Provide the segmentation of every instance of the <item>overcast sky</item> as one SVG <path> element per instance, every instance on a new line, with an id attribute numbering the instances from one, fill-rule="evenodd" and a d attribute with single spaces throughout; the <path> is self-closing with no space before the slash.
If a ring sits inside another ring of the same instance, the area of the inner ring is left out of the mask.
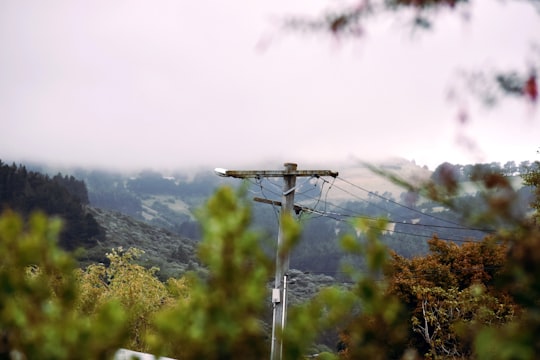
<path id="1" fill-rule="evenodd" d="M 353 40 L 337 39 L 327 34 L 300 35 L 281 31 L 279 21 L 289 15 L 317 15 L 334 2 L 282 0 L 173 1 L 59 0 L 38 1 L 6 0 L 0 1 L 0 159 L 6 161 L 45 161 L 58 165 L 86 165 L 113 168 L 178 168 L 200 166 L 232 168 L 265 162 L 280 168 L 284 161 L 324 165 L 326 169 L 350 159 L 374 160 L 388 156 L 398 156 L 432 167 L 445 161 L 456 163 L 538 159 L 536 151 L 540 146 L 540 111 L 524 101 L 507 101 L 489 111 L 460 89 L 452 101 L 448 89 L 459 89 L 459 70 L 527 68 L 540 62 L 540 52 L 531 51 L 531 43 L 540 44 L 540 15 L 526 2 L 474 1 L 469 22 L 457 14 L 437 16 L 434 31 L 413 34 L 404 17 L 386 17 L 366 27 L 364 36 Z M 467 108 L 468 121 L 461 125 L 458 114 L 461 108 Z"/>

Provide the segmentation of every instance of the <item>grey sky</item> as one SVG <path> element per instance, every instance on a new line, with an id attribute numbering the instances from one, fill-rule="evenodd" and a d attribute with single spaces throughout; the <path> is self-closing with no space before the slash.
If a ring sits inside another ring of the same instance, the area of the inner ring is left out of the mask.
<path id="1" fill-rule="evenodd" d="M 346 41 L 326 35 L 297 35 L 280 32 L 276 22 L 288 14 L 320 14 L 332 1 L 177 1 L 60 1 L 3 0 L 0 4 L 0 160 L 41 160 L 63 165 L 87 165 L 117 168 L 177 168 L 197 166 L 220 167 L 248 166 L 255 163 L 291 161 L 326 165 L 350 159 L 370 160 L 392 155 L 433 166 L 444 161 L 467 163 L 479 161 L 533 160 L 540 143 L 540 111 L 523 102 L 507 101 L 494 110 L 484 109 L 462 91 L 458 91 L 459 100 L 449 101 L 447 92 L 457 81 L 458 69 L 524 69 L 531 63 L 540 63 L 540 53 L 531 52 L 531 43 L 540 41 L 540 15 L 526 2 L 505 5 L 494 1 L 475 1 L 470 22 L 463 22 L 458 15 L 440 15 L 434 31 L 412 36 L 403 16 L 383 19 L 367 27 L 365 37 Z M 466 103 L 471 120 L 459 126 L 456 113 Z M 473 151 L 456 141 L 460 136 L 475 140 Z"/>

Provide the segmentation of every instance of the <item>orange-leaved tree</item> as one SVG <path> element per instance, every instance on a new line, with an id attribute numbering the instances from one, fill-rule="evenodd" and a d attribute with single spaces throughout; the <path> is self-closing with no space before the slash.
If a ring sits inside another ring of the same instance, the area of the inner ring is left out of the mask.
<path id="1" fill-rule="evenodd" d="M 518 308 L 510 296 L 497 288 L 495 282 L 507 259 L 507 247 L 503 244 L 497 244 L 491 236 L 479 242 L 467 242 L 461 245 L 434 238 L 428 241 L 431 252 L 426 256 L 407 259 L 393 253 L 393 259 L 387 270 L 390 292 L 396 294 L 405 304 L 409 310 L 411 322 L 410 344 L 422 353 L 435 358 L 440 356 L 457 357 L 470 357 L 474 352 L 470 335 L 472 330 L 467 328 L 471 326 L 477 327 L 483 324 L 496 327 L 513 320 Z"/>

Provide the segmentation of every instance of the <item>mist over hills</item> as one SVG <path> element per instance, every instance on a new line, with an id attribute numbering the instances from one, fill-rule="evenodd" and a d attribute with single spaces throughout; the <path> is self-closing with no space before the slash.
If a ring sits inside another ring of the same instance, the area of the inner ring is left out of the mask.
<path id="1" fill-rule="evenodd" d="M 154 265 L 160 267 L 162 277 L 175 276 L 188 270 L 201 270 L 196 260 L 195 249 L 201 233 L 196 214 L 218 186 L 245 187 L 245 200 L 252 205 L 253 229 L 261 234 L 261 244 L 272 256 L 277 235 L 279 208 L 253 200 L 255 198 L 281 201 L 282 180 L 265 178 L 245 180 L 218 177 L 211 169 L 196 173 L 177 171 L 160 172 L 155 170 L 126 173 L 89 169 L 55 169 L 40 165 L 31 168 L 50 174 L 57 174 L 61 171 L 83 182 L 86 186 L 89 206 L 85 208 L 86 214 L 96 220 L 104 232 L 96 242 L 87 244 L 83 262 L 103 261 L 105 253 L 115 246 L 138 247 L 147 252 L 142 260 L 149 266 Z M 387 228 L 383 229 L 383 240 L 394 250 L 404 256 L 415 256 L 427 252 L 426 240 L 434 235 L 447 240 L 459 242 L 482 238 L 487 233 L 460 226 L 461 219 L 440 204 L 416 197 L 397 185 L 375 173 L 358 161 L 346 167 L 327 169 L 340 172 L 338 178 L 298 178 L 294 202 L 305 209 L 297 216 L 303 227 L 302 240 L 291 256 L 291 267 L 314 274 L 324 274 L 339 277 L 342 262 L 358 260 L 348 258 L 339 245 L 339 239 L 343 234 L 355 232 L 350 220 L 360 217 L 383 217 L 389 220 Z M 379 169 L 390 172 L 413 183 L 421 183 L 434 178 L 443 170 L 450 170 L 465 184 L 473 166 L 447 164 L 432 171 L 404 159 L 393 159 L 376 165 Z M 485 164 L 486 168 L 504 172 L 515 179 L 516 187 L 520 185 L 519 171 L 528 164 Z M 474 184 L 469 184 L 470 192 L 463 202 L 474 203 Z M 522 204 L 527 207 L 527 194 L 524 188 Z"/>

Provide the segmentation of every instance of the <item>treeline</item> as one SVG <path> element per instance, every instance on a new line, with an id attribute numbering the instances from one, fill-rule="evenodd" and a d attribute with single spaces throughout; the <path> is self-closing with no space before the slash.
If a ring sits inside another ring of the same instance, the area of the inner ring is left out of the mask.
<path id="1" fill-rule="evenodd" d="M 64 249 L 71 250 L 81 246 L 93 245 L 103 234 L 98 224 L 93 217 L 85 212 L 84 206 L 89 203 L 88 193 L 84 182 L 76 179 L 72 176 L 64 176 L 59 173 L 51 178 L 47 175 L 33 171 L 28 171 L 25 166 L 13 164 L 8 166 L 0 160 L 0 210 L 4 211 L 8 209 L 15 211 L 26 217 L 36 211 L 41 211 L 49 215 L 61 217 L 65 223 L 63 232 L 60 237 L 60 244 Z"/>
<path id="2" fill-rule="evenodd" d="M 450 173 L 457 181 L 470 181 L 480 174 L 493 173 L 497 173 L 506 176 L 519 176 L 527 173 L 532 165 L 530 161 L 523 161 L 518 164 L 514 161 L 509 161 L 503 164 L 496 162 L 477 164 L 469 164 L 465 165 L 459 164 L 453 164 L 446 162 L 442 163 L 434 170 L 432 179 L 436 181 L 448 176 Z"/>

